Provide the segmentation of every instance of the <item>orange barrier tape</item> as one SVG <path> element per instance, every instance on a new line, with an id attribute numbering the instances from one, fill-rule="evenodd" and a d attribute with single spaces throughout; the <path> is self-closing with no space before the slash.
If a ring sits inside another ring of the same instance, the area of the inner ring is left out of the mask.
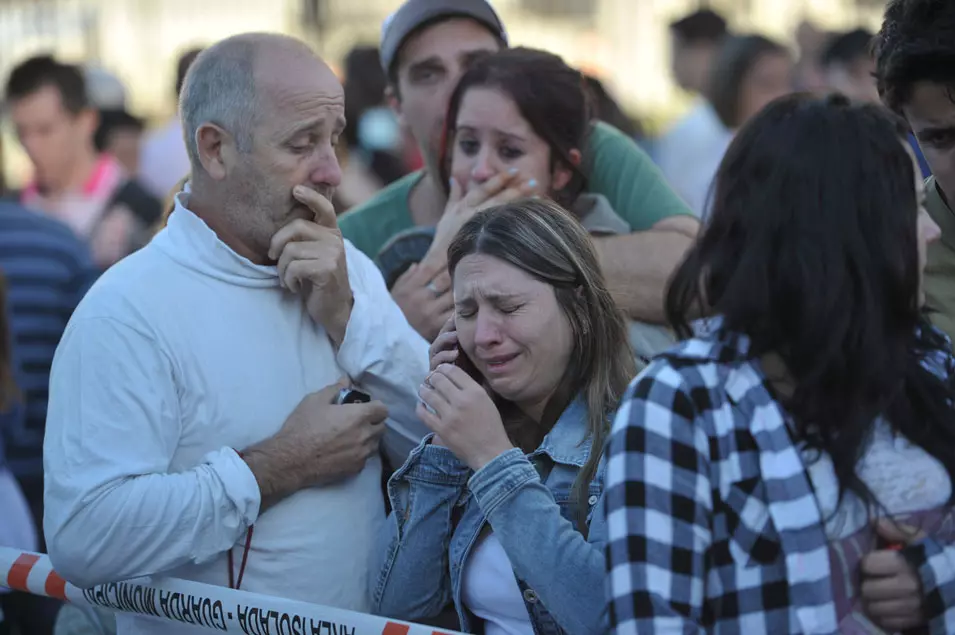
<path id="1" fill-rule="evenodd" d="M 398 621 L 367 614 L 172 578 L 139 579 L 96 586 L 90 589 L 81 589 L 69 583 L 56 573 L 46 555 L 0 547 L 0 585 L 34 594 L 52 597 L 65 601 L 222 631 L 252 635 L 326 635 L 330 633 L 341 635 L 462 635 L 454 632 L 437 631 L 428 626 Z"/>

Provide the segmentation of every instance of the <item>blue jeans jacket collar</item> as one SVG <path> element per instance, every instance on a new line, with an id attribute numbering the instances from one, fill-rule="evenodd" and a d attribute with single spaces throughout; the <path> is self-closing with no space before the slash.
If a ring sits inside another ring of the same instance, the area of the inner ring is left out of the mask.
<path id="1" fill-rule="evenodd" d="M 556 463 L 579 468 L 583 467 L 590 455 L 590 433 L 587 426 L 588 422 L 587 402 L 579 396 L 568 405 L 551 430 L 544 438 L 540 446 L 531 456 L 543 454 L 548 456 Z"/>

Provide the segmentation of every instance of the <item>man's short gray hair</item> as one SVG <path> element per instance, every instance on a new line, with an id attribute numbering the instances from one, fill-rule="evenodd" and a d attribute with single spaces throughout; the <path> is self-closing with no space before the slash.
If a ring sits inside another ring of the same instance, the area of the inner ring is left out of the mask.
<path id="1" fill-rule="evenodd" d="M 252 149 L 254 127 L 256 123 L 257 100 L 254 74 L 257 44 L 254 38 L 238 36 L 222 41 L 202 52 L 191 66 L 187 74 L 180 97 L 179 108 L 185 142 L 191 165 L 193 178 L 203 170 L 199 155 L 196 136 L 199 128 L 208 124 L 214 124 L 229 132 L 233 136 L 239 152 L 248 152 Z"/>

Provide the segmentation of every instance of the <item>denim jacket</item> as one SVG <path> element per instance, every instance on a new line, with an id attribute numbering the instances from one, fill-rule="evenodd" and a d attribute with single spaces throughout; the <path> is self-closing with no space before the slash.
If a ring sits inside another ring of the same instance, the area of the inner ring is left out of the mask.
<path id="1" fill-rule="evenodd" d="M 566 409 L 537 450 L 526 456 L 517 447 L 504 453 L 474 473 L 447 448 L 431 445 L 429 435 L 389 481 L 388 489 L 393 508 L 377 558 L 381 571 L 372 589 L 374 610 L 381 615 L 412 621 L 435 617 L 453 599 L 463 631 L 472 632 L 478 627 L 461 600 L 464 565 L 483 528 L 489 523 L 509 558 L 536 635 L 599 633 L 606 631 L 605 562 L 602 550 L 606 540 L 606 527 L 602 512 L 604 469 L 602 460 L 583 504 L 587 505 L 588 538 L 577 531 L 578 508 L 570 499 L 574 480 L 590 455 L 586 403 L 579 398 Z M 539 471 L 534 463 L 547 466 Z"/>

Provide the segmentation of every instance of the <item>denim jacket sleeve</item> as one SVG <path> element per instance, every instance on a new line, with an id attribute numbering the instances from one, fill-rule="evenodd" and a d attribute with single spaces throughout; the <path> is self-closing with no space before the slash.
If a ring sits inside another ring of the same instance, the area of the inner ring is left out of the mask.
<path id="1" fill-rule="evenodd" d="M 922 583 L 924 597 L 923 606 L 930 634 L 947 635 L 955 632 L 955 546 L 945 546 L 931 538 L 925 538 L 904 548 L 903 553 L 907 560 L 916 567 Z"/>
<path id="2" fill-rule="evenodd" d="M 381 615 L 412 621 L 435 617 L 451 600 L 451 584 L 449 566 L 449 546 L 452 533 L 452 509 L 463 498 L 470 471 L 448 448 L 430 445 L 432 435 L 428 435 L 389 480 L 388 491 L 393 510 L 386 523 L 378 554 L 379 573 L 372 589 L 373 611 Z"/>
<path id="3" fill-rule="evenodd" d="M 472 476 L 469 483 L 470 490 L 508 556 L 516 575 L 534 590 L 547 611 L 556 619 L 564 632 L 577 634 L 602 633 L 607 629 L 605 590 L 605 563 L 603 552 L 606 535 L 602 513 L 602 494 L 590 519 L 589 541 L 562 514 L 553 494 L 542 482 L 536 469 L 520 450 L 515 448 L 500 455 Z"/>

